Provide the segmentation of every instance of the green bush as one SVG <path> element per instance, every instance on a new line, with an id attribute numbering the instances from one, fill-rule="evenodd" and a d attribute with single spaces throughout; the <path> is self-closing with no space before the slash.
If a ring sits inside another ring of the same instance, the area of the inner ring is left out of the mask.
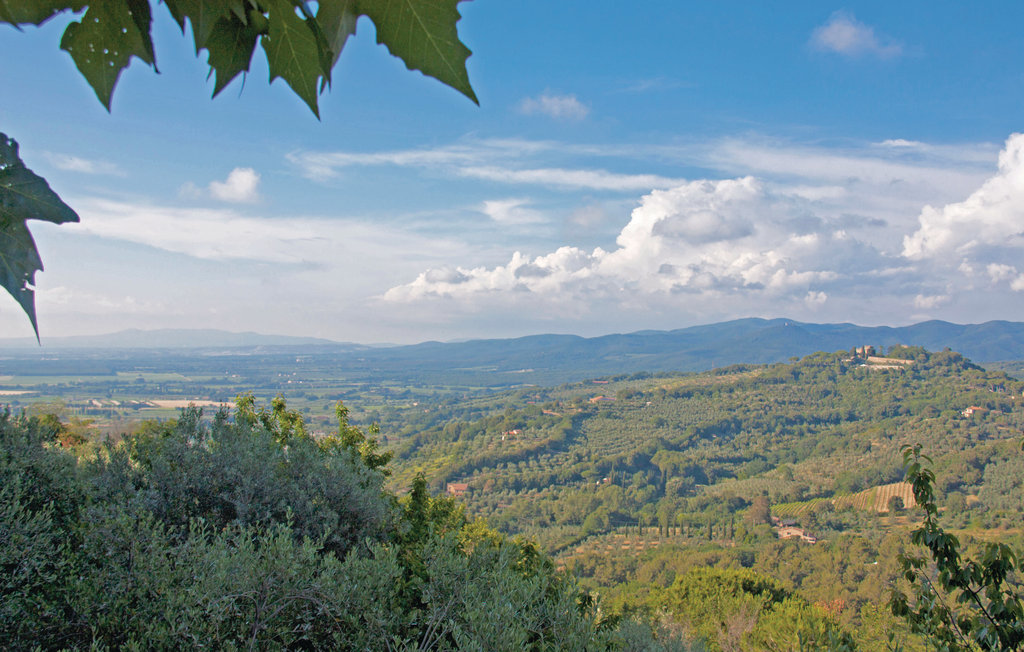
<path id="1" fill-rule="evenodd" d="M 671 636 L 629 621 L 620 632 L 612 621 L 599 622 L 596 604 L 530 543 L 506 539 L 479 522 L 468 522 L 460 506 L 448 499 L 430 497 L 421 475 L 404 502 L 382 490 L 386 456 L 375 452 L 373 442 L 344 422 L 340 437 L 314 442 L 281 401 L 270 411 L 246 405 L 258 417 L 230 420 L 222 412 L 207 426 L 198 410 L 186 410 L 176 423 L 149 428 L 116 446 L 108 445 L 80 463 L 53 442 L 54 433 L 34 419 L 0 414 L 0 647 L 14 649 L 280 649 L 595 650 L 670 649 Z"/>

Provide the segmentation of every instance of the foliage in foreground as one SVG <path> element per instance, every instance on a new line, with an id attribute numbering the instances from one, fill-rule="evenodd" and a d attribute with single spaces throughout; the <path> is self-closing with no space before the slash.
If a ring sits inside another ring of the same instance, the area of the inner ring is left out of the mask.
<path id="1" fill-rule="evenodd" d="M 59 42 L 108 111 L 120 73 L 136 58 L 157 70 L 152 30 L 154 5 L 164 4 L 184 35 L 186 21 L 190 23 L 196 54 L 205 49 L 216 96 L 237 76 L 247 74 L 258 43 L 266 55 L 271 82 L 281 77 L 319 118 L 318 95 L 331 85 L 332 71 L 349 36 L 355 35 L 358 18 L 366 15 L 374 24 L 378 41 L 409 68 L 435 78 L 478 103 L 464 64 L 470 53 L 457 34 L 458 0 L 320 0 L 314 4 L 301 0 L 166 0 L 160 3 L 145 0 L 0 0 L 0 21 L 21 30 L 24 25 L 39 25 L 67 13 L 84 15 L 69 21 Z M 38 177 L 21 163 L 15 141 L 0 132 L 0 285 L 20 303 L 38 336 L 32 285 L 42 263 L 26 224 L 31 219 L 61 223 L 78 221 L 77 215 Z"/>
<path id="2" fill-rule="evenodd" d="M 0 413 L 0 637 L 5 648 L 221 648 L 578 650 L 589 649 L 666 649 L 649 627 L 631 621 L 617 628 L 598 621 L 596 605 L 530 544 L 503 538 L 479 522 L 469 522 L 455 502 L 430 497 L 420 477 L 404 502 L 383 490 L 383 474 L 368 439 L 343 421 L 338 436 L 318 441 L 308 437 L 284 405 L 261 409 L 243 398 L 233 423 L 223 411 L 207 426 L 196 409 L 186 410 L 175 424 L 157 425 L 79 460 L 55 444 L 56 429 L 45 420 Z"/>
<path id="3" fill-rule="evenodd" d="M 921 453 L 921 445 L 904 448 L 904 464 L 908 481 L 913 484 L 915 500 L 924 511 L 924 522 L 912 534 L 913 543 L 927 547 L 930 558 L 907 556 L 901 558 L 904 576 L 911 586 L 910 595 L 895 589 L 890 601 L 892 613 L 905 618 L 916 632 L 924 633 L 939 650 L 1018 650 L 1024 648 L 1024 598 L 1019 581 L 1013 581 L 1012 575 L 1020 569 L 1019 554 L 1006 544 L 991 542 L 984 544 L 977 558 L 967 557 L 956 536 L 945 531 L 939 524 L 934 491 L 935 475 L 924 463 L 932 461 Z"/>
<path id="4" fill-rule="evenodd" d="M 853 650 L 854 643 L 850 635 L 842 630 L 824 610 L 789 592 L 773 579 L 746 569 L 695 568 L 678 578 L 669 588 L 653 593 L 647 600 L 647 609 L 669 615 L 681 625 L 691 638 L 698 640 L 709 650 L 785 650 L 808 649 Z"/>

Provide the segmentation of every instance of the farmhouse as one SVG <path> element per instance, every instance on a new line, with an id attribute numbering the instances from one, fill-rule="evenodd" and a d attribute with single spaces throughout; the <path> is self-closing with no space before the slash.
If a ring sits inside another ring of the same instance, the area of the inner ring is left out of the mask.
<path id="1" fill-rule="evenodd" d="M 454 496 L 463 496 L 467 493 L 469 488 L 467 483 L 447 483 L 447 493 Z"/>
<path id="2" fill-rule="evenodd" d="M 808 543 L 817 543 L 817 538 L 809 533 L 805 530 L 799 527 L 793 526 L 785 526 L 778 529 L 778 538 L 783 539 L 798 538 Z"/>

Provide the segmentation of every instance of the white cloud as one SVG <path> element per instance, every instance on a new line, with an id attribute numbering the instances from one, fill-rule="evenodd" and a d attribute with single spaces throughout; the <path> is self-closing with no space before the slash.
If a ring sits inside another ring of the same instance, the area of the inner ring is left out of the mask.
<path id="1" fill-rule="evenodd" d="M 293 152 L 287 157 L 305 177 L 322 182 L 338 177 L 348 168 L 387 166 L 418 169 L 432 177 L 447 176 L 451 182 L 467 178 L 505 184 L 564 190 L 590 190 L 619 193 L 639 193 L 678 186 L 686 181 L 674 172 L 701 168 L 717 171 L 719 176 L 756 175 L 774 184 L 785 184 L 787 193 L 800 194 L 811 201 L 830 200 L 838 212 L 863 214 L 889 220 L 912 211 L 915 215 L 924 203 L 951 200 L 973 189 L 988 175 L 996 148 L 987 144 L 932 145 L 916 147 L 853 143 L 844 147 L 805 145 L 751 136 L 702 143 L 674 145 L 605 146 L 511 139 L 469 140 L 436 148 L 374 152 Z M 609 168 L 607 161 L 628 162 L 629 173 Z"/>
<path id="2" fill-rule="evenodd" d="M 991 174 L 998 147 L 983 145 L 908 147 L 882 147 L 875 144 L 836 146 L 819 146 L 749 137 L 726 139 L 710 145 L 703 157 L 705 167 L 712 167 L 732 176 L 756 175 L 779 192 L 801 196 L 814 205 L 817 215 L 843 228 L 862 231 L 867 226 L 878 232 L 872 241 L 884 250 L 898 253 L 904 236 L 913 228 L 912 223 L 926 203 L 956 201 L 973 191 Z"/>
<path id="3" fill-rule="evenodd" d="M 68 198 L 84 218 L 81 225 L 38 228 L 38 241 L 49 264 L 42 280 L 57 287 L 40 305 L 60 315 L 87 314 L 82 302 L 131 314 L 145 312 L 131 302 L 158 296 L 170 306 L 188 304 L 192 314 L 211 310 L 210 324 L 238 328 L 238 320 L 266 319 L 250 306 L 252 295 L 289 308 L 260 322 L 300 331 L 312 324 L 337 324 L 341 315 L 372 311 L 374 325 L 362 327 L 368 339 L 451 338 L 557 329 L 594 333 L 641 328 L 667 328 L 750 315 L 874 323 L 913 318 L 972 319 L 1019 318 L 1024 281 L 1020 240 L 1024 194 L 1017 136 L 1011 137 L 996 169 L 997 144 L 921 143 L 897 138 L 879 142 L 803 143 L 752 135 L 715 141 L 609 146 L 522 140 L 465 140 L 432 149 L 373 152 L 300 152 L 288 157 L 310 178 L 339 177 L 338 185 L 357 183 L 395 168 L 395 184 L 416 175 L 432 188 L 444 182 L 462 194 L 460 205 L 422 203 L 403 211 L 387 197 L 377 210 L 387 219 L 260 216 L 241 204 L 214 208 L 164 205 L 131 199 Z M 64 266 L 78 254 L 50 255 L 45 250 L 62 242 L 69 252 L 99 244 L 101 253 L 79 266 L 95 271 L 123 253 L 138 267 L 157 260 L 144 276 L 104 288 L 78 279 L 82 272 Z M 208 180 L 192 188 L 193 196 L 210 200 Z M 146 324 L 177 323 L 171 309 Z M 679 178 L 696 170 L 710 179 L 691 181 Z M 909 256 L 908 242 L 919 242 L 919 255 Z M 415 330 L 410 330 L 410 303 L 415 307 Z M 71 290 L 63 304 L 58 288 Z M 930 203 L 937 218 L 921 210 Z"/>
<path id="4" fill-rule="evenodd" d="M 919 162 L 928 161 L 933 165 L 966 166 L 989 165 L 998 153 L 999 145 L 989 143 L 951 143 L 937 144 L 899 138 L 880 141 L 874 144 L 875 148 L 891 158 L 905 162 Z"/>
<path id="5" fill-rule="evenodd" d="M 828 299 L 827 293 L 820 291 L 809 291 L 805 298 L 805 303 L 812 307 L 820 306 L 825 303 Z"/>
<path id="6" fill-rule="evenodd" d="M 926 147 L 924 143 L 918 141 L 914 141 L 903 139 L 886 139 L 878 144 L 883 147 L 900 148 L 911 148 L 920 149 Z"/>
<path id="7" fill-rule="evenodd" d="M 464 245 L 437 236 L 428 238 L 383 225 L 350 219 L 307 217 L 270 218 L 249 216 L 230 209 L 184 208 L 97 198 L 84 198 L 73 201 L 82 219 L 80 223 L 68 225 L 65 231 L 136 243 L 201 260 L 218 261 L 245 261 L 326 269 L 348 266 L 366 271 L 380 265 L 382 255 L 390 258 L 390 266 L 398 268 L 437 263 L 442 256 L 438 252 L 464 252 Z"/>
<path id="8" fill-rule="evenodd" d="M 529 207 L 529 200 L 520 198 L 511 198 L 499 200 L 488 200 L 482 203 L 481 211 L 497 223 L 507 225 L 517 225 L 542 223 L 548 221 L 543 214 Z"/>
<path id="9" fill-rule="evenodd" d="M 516 238 L 476 243 L 469 256 L 420 267 L 382 294 L 381 309 L 397 314 L 415 301 L 418 312 L 456 327 L 458 315 L 505 316 L 509 323 L 542 322 L 558 314 L 592 326 L 631 316 L 670 315 L 689 321 L 759 314 L 886 322 L 895 314 L 957 319 L 985 298 L 1009 294 L 1020 273 L 993 284 L 985 273 L 988 264 L 1016 262 L 1002 243 L 975 247 L 969 256 L 955 252 L 937 259 L 905 257 L 904 241 L 922 228 L 917 219 L 926 203 L 941 206 L 962 201 L 992 177 L 999 146 L 987 143 L 930 143 L 895 137 L 875 142 L 801 142 L 750 134 L 712 141 L 608 146 L 549 141 L 467 140 L 438 148 L 375 153 L 296 154 L 292 159 L 301 166 L 321 166 L 324 173 L 340 174 L 355 166 L 396 166 L 423 170 L 423 177 L 482 180 L 475 192 L 492 193 L 496 184 L 526 188 L 507 197 L 477 194 L 476 206 L 496 224 L 529 224 L 541 219 L 538 201 L 554 210 L 543 229 L 508 229 Z M 692 182 L 682 177 L 695 169 L 712 178 Z M 643 197 L 629 216 L 624 207 L 630 197 Z M 578 199 L 568 202 L 554 194 L 577 190 Z M 601 209 L 574 212 L 574 205 Z M 551 243 L 558 232 L 565 239 Z"/>
<path id="10" fill-rule="evenodd" d="M 291 152 L 286 157 L 289 161 L 299 167 L 303 175 L 311 179 L 321 181 L 337 176 L 339 169 L 347 167 L 391 165 L 403 167 L 431 168 L 473 164 L 484 160 L 483 154 L 491 148 L 483 147 L 450 146 L 435 149 L 409 150 L 370 153 L 352 152 Z M 495 148 L 494 154 L 500 155 L 502 148 Z"/>
<path id="11" fill-rule="evenodd" d="M 212 197 L 222 201 L 234 203 L 251 203 L 259 200 L 258 188 L 261 177 L 253 168 L 245 167 L 239 167 L 232 170 L 224 182 L 214 181 L 209 184 L 209 191 Z"/>
<path id="12" fill-rule="evenodd" d="M 957 263 L 993 249 L 1018 251 L 1024 244 L 1024 151 L 1024 134 L 1012 134 L 998 158 L 998 172 L 986 181 L 965 200 L 938 208 L 928 205 L 919 213 L 917 230 L 903 239 L 903 255 L 914 260 L 939 259 Z"/>
<path id="13" fill-rule="evenodd" d="M 517 300 L 526 294 L 555 302 L 590 302 L 633 300 L 643 297 L 685 295 L 695 302 L 725 295 L 786 297 L 818 307 L 829 297 L 822 287 L 841 285 L 851 277 L 877 268 L 879 253 L 841 232 L 800 232 L 792 227 L 808 216 L 806 204 L 800 197 L 775 195 L 756 179 L 750 177 L 718 181 L 700 180 L 645 195 L 618 236 L 616 249 L 609 251 L 597 248 L 590 252 L 568 245 L 534 258 L 517 251 L 506 265 L 426 271 L 409 283 L 391 288 L 383 297 L 393 303 L 441 297 L 474 301 L 486 298 Z"/>
<path id="14" fill-rule="evenodd" d="M 202 259 L 217 260 L 244 259 L 283 263 L 293 263 L 302 261 L 302 250 L 294 245 L 322 237 L 307 220 L 275 220 L 247 217 L 231 210 L 181 208 L 92 198 L 75 202 L 83 220 L 72 227 L 81 232 L 106 238 L 120 239 Z"/>
<path id="15" fill-rule="evenodd" d="M 709 161 L 727 170 L 768 175 L 777 178 L 793 177 L 808 181 L 813 180 L 834 186 L 838 183 L 849 192 L 853 184 L 874 184 L 879 186 L 901 184 L 937 188 L 947 187 L 962 188 L 974 187 L 979 176 L 975 169 L 980 162 L 972 150 L 970 160 L 931 157 L 919 152 L 920 156 L 909 160 L 898 156 L 888 156 L 884 150 L 875 152 L 861 148 L 819 147 L 797 145 L 762 140 L 729 138 L 714 144 L 707 155 Z M 987 152 L 984 161 L 990 166 L 991 152 Z"/>
<path id="16" fill-rule="evenodd" d="M 590 170 L 555 168 L 515 169 L 492 166 L 458 168 L 456 172 L 461 176 L 511 184 L 525 184 L 570 189 L 583 189 L 613 191 L 640 191 L 652 188 L 666 188 L 680 183 L 681 179 L 674 179 L 652 174 L 625 174 L 609 172 L 605 170 Z"/>
<path id="17" fill-rule="evenodd" d="M 992 263 L 987 266 L 986 270 L 992 281 L 997 283 L 1001 281 L 1009 280 L 1019 274 L 1016 268 L 1010 265 Z"/>
<path id="18" fill-rule="evenodd" d="M 1020 273 L 1015 266 L 1005 264 L 993 263 L 987 266 L 986 270 L 993 284 L 997 284 L 1003 282 L 1009 282 L 1010 289 L 1014 291 L 1024 291 L 1024 274 Z"/>
<path id="19" fill-rule="evenodd" d="M 933 309 L 949 302 L 951 297 L 948 295 L 927 295 L 919 294 L 914 297 L 913 302 L 914 307 L 918 309 L 925 310 Z"/>
<path id="20" fill-rule="evenodd" d="M 533 185 L 563 189 L 579 189 L 621 192 L 634 192 L 677 185 L 683 180 L 654 174 L 631 174 L 591 168 L 533 167 L 526 165 L 530 158 L 550 153 L 597 156 L 608 154 L 601 148 L 567 145 L 544 141 L 488 140 L 424 150 L 402 150 L 373 153 L 339 152 L 294 152 L 287 155 L 288 160 L 299 167 L 302 174 L 315 181 L 324 181 L 337 177 L 342 169 L 361 166 L 393 166 L 428 170 L 432 173 L 443 172 L 455 177 L 472 178 L 517 185 Z"/>
<path id="21" fill-rule="evenodd" d="M 872 55 L 882 58 L 892 58 L 902 54 L 902 46 L 888 38 L 878 38 L 873 28 L 857 20 L 853 15 L 843 11 L 834 12 L 825 24 L 816 28 L 812 34 L 811 43 L 817 49 L 833 52 L 846 56 Z"/>
<path id="22" fill-rule="evenodd" d="M 97 175 L 125 176 L 125 172 L 115 164 L 106 161 L 83 158 L 66 154 L 48 152 L 44 156 L 57 168 L 66 171 Z"/>
<path id="23" fill-rule="evenodd" d="M 519 110 L 526 115 L 540 114 L 563 120 L 583 120 L 589 113 L 589 108 L 580 102 L 575 95 L 555 95 L 546 93 L 536 97 L 529 97 L 522 100 L 519 105 Z"/>

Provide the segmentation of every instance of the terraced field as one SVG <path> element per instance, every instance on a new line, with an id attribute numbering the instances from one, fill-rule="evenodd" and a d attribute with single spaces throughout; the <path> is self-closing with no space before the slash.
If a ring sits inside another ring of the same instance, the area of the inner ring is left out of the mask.
<path id="1" fill-rule="evenodd" d="M 816 498 L 811 500 L 773 505 L 771 509 L 773 515 L 784 518 L 797 518 L 813 509 L 815 505 L 825 502 L 830 502 L 837 509 L 850 508 L 878 513 L 885 513 L 889 511 L 889 502 L 893 496 L 898 496 L 903 502 L 904 508 L 908 509 L 916 506 L 911 483 L 898 482 L 869 488 L 854 494 L 841 495 L 830 498 Z"/>

